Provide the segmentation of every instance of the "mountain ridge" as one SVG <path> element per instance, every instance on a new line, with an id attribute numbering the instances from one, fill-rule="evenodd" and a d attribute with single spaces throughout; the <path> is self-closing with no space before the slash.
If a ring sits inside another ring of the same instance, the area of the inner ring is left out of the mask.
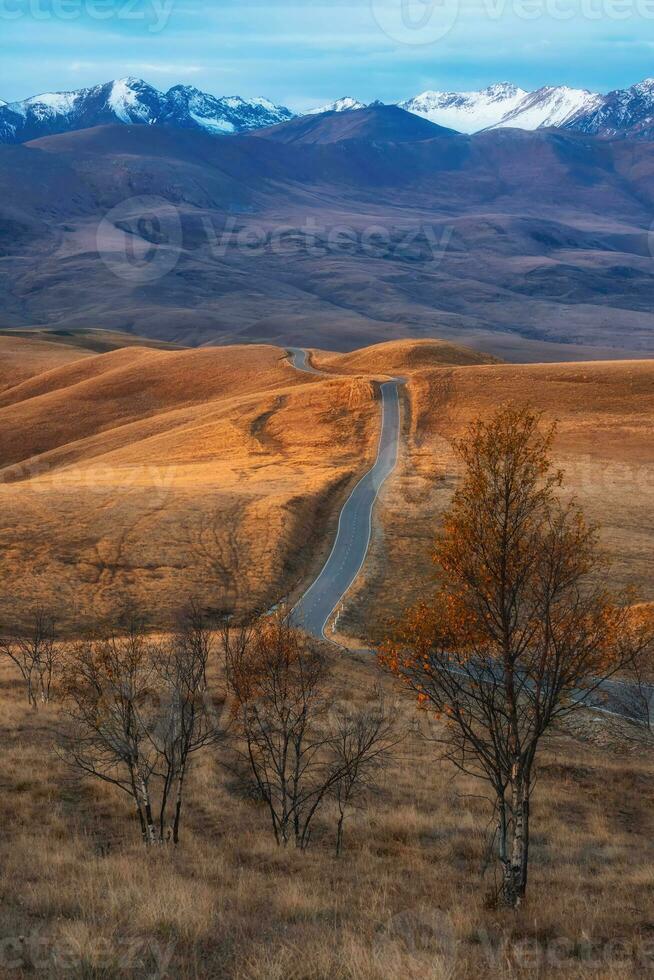
<path id="1" fill-rule="evenodd" d="M 238 96 L 214 97 L 191 86 L 176 85 L 164 93 L 139 78 L 127 77 L 84 89 L 41 94 L 21 101 L 0 105 L 0 143 L 21 143 L 51 135 L 109 124 L 174 125 L 179 128 L 201 130 L 216 135 L 231 135 L 285 121 L 293 117 L 291 111 L 262 98 L 246 100 Z"/>
<path id="2" fill-rule="evenodd" d="M 189 85 L 176 85 L 163 92 L 141 79 L 128 77 L 77 90 L 46 93 L 10 103 L 0 102 L 0 143 L 22 143 L 50 135 L 114 123 L 132 125 L 166 125 L 203 131 L 213 136 L 234 135 L 271 127 L 294 119 L 360 111 L 371 107 L 349 95 L 300 114 L 264 98 L 245 99 L 238 96 L 214 96 Z M 548 85 L 529 92 L 511 82 L 499 82 L 475 91 L 426 91 L 405 101 L 389 103 L 437 125 L 466 134 L 501 128 L 516 128 L 528 131 L 553 127 L 610 138 L 654 139 L 654 79 L 647 78 L 629 87 L 604 94 L 562 85 Z"/>

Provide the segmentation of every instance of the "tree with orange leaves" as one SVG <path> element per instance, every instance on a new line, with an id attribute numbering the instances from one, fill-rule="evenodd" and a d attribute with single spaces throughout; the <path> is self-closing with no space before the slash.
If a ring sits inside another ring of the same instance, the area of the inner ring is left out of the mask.
<path id="1" fill-rule="evenodd" d="M 447 756 L 463 771 L 486 780 L 492 787 L 497 817 L 497 855 L 501 872 L 500 896 L 510 907 L 518 907 L 525 897 L 528 871 L 530 805 L 538 746 L 553 723 L 596 696 L 605 682 L 651 641 L 645 633 L 631 630 L 626 598 L 614 598 L 603 585 L 608 567 L 598 548 L 597 528 L 587 524 L 577 503 L 563 503 L 558 492 L 564 477 L 552 467 L 551 452 L 554 428 L 544 431 L 538 413 L 507 405 L 489 419 L 474 422 L 454 445 L 464 472 L 437 540 L 434 555 L 438 581 L 435 598 L 411 608 L 380 655 L 381 663 L 404 681 L 423 709 L 443 719 L 435 737 L 444 743 Z"/>

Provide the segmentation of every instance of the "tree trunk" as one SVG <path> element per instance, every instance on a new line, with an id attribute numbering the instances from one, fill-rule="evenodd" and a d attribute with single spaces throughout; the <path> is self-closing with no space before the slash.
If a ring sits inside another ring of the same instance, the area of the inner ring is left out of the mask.
<path id="1" fill-rule="evenodd" d="M 179 830 L 182 806 L 183 792 L 185 774 L 185 770 L 183 767 L 178 778 L 173 829 L 173 842 L 176 846 L 179 841 Z"/>
<path id="2" fill-rule="evenodd" d="M 171 768 L 169 763 L 162 790 L 161 803 L 159 813 L 159 835 L 162 842 L 164 840 L 166 820 L 168 800 L 172 781 Z"/>
<path id="3" fill-rule="evenodd" d="M 497 799 L 498 815 L 498 857 L 502 874 L 502 881 L 501 892 L 503 900 L 509 904 L 510 878 L 509 843 L 509 822 L 507 818 L 507 804 L 504 795 L 498 795 Z"/>
<path id="4" fill-rule="evenodd" d="M 142 778 L 140 781 L 140 793 L 142 801 L 142 808 L 146 831 L 146 844 L 151 845 L 157 842 L 158 838 L 153 817 L 151 803 L 147 786 Z"/>
<path id="5" fill-rule="evenodd" d="M 133 765 L 130 760 L 128 763 L 132 796 L 135 804 L 139 820 L 142 838 L 143 842 L 147 845 L 147 830 L 140 795 L 136 783 L 136 778 Z"/>
<path id="6" fill-rule="evenodd" d="M 143 813 L 138 798 L 135 799 L 137 813 L 139 820 L 141 833 L 143 842 L 147 845 L 147 832 L 146 825 Z"/>
<path id="7" fill-rule="evenodd" d="M 336 849 L 336 856 L 339 857 L 342 849 L 343 831 L 344 817 L 344 813 L 341 809 L 337 826 Z"/>
<path id="8" fill-rule="evenodd" d="M 512 786 L 511 799 L 511 830 L 510 853 L 506 852 L 503 864 L 503 895 L 505 903 L 516 910 L 525 898 L 527 881 L 529 844 L 529 779 L 518 778 Z"/>

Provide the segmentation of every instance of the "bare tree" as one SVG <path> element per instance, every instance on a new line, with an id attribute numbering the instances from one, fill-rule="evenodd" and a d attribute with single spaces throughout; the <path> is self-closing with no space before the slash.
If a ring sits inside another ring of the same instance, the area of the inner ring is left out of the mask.
<path id="1" fill-rule="evenodd" d="M 529 850 L 530 808 L 536 758 L 540 741 L 556 721 L 587 703 L 602 690 L 604 683 L 643 650 L 648 638 L 629 629 L 629 610 L 601 586 L 607 567 L 598 550 L 596 529 L 588 526 L 576 504 L 563 504 L 556 495 L 563 476 L 552 470 L 550 453 L 553 431 L 541 432 L 539 416 L 530 411 L 507 407 L 487 421 L 479 419 L 455 445 L 465 471 L 436 543 L 437 585 L 434 596 L 409 611 L 386 648 L 381 661 L 405 682 L 422 706 L 445 721 L 436 735 L 449 759 L 462 770 L 486 780 L 491 784 L 496 805 L 498 854 L 503 899 L 509 906 L 518 907 L 526 893 Z"/>
<path id="2" fill-rule="evenodd" d="M 159 833 L 162 840 L 165 836 L 169 797 L 174 791 L 174 812 L 169 834 L 174 844 L 179 842 L 179 830 L 185 782 L 192 756 L 200 750 L 218 741 L 224 733 L 219 720 L 219 703 L 211 701 L 207 677 L 207 670 L 212 651 L 212 635 L 206 616 L 193 600 L 181 614 L 172 638 L 160 647 L 156 660 L 156 671 L 159 682 L 160 702 L 160 721 L 153 736 L 162 760 L 162 773 L 163 785 L 159 818 Z"/>
<path id="3" fill-rule="evenodd" d="M 326 670 L 324 658 L 310 646 L 283 614 L 258 621 L 253 627 L 237 630 L 225 629 L 225 650 L 228 687 L 233 701 L 237 731 L 244 745 L 243 753 L 261 798 L 267 805 L 275 838 L 280 845 L 293 841 L 296 847 L 303 849 L 308 846 L 312 821 L 331 784 L 323 755 L 327 740 L 319 721 L 324 718 L 325 706 L 321 689 Z"/>
<path id="4" fill-rule="evenodd" d="M 25 684 L 29 704 L 35 709 L 41 704 L 47 704 L 51 699 L 54 678 L 61 658 L 62 647 L 57 641 L 55 617 L 39 606 L 32 615 L 29 627 L 23 632 L 3 635 L 0 639 L 0 652 L 10 659 L 18 668 Z"/>
<path id="5" fill-rule="evenodd" d="M 70 651 L 62 686 L 63 706 L 68 725 L 62 736 L 62 745 L 71 764 L 86 774 L 116 786 L 131 797 L 135 806 L 144 842 L 152 845 L 158 838 L 152 806 L 152 781 L 157 768 L 157 752 L 148 733 L 156 708 L 154 658 L 141 624 L 132 619 L 125 635 L 112 635 L 104 640 L 79 642 Z"/>
<path id="6" fill-rule="evenodd" d="M 238 750 L 260 799 L 266 804 L 277 844 L 305 848 L 309 845 L 314 819 L 328 796 L 335 798 L 339 811 L 337 841 L 340 854 L 346 810 L 371 786 L 397 738 L 382 700 L 361 711 L 339 707 L 331 709 L 326 695 L 327 665 L 324 657 L 312 646 L 305 635 L 291 625 L 285 609 L 237 629 L 226 624 L 223 631 L 228 689 L 232 699 Z"/>
<path id="7" fill-rule="evenodd" d="M 62 686 L 63 704 L 67 725 L 62 734 L 62 746 L 70 763 L 86 774 L 115 786 L 132 797 L 144 842 L 149 845 L 171 839 L 178 843 L 183 797 L 190 757 L 218 737 L 208 696 L 206 671 L 210 650 L 209 632 L 194 605 L 185 615 L 172 639 L 159 642 L 149 639 L 143 623 L 132 616 L 124 633 L 113 633 L 106 639 L 77 643 L 70 651 Z M 173 824 L 168 828 L 168 805 L 174 792 Z"/>
<path id="8" fill-rule="evenodd" d="M 330 791 L 338 809 L 338 816 L 335 847 L 336 856 L 341 856 L 345 817 L 350 807 L 357 805 L 374 788 L 381 773 L 388 763 L 391 752 L 401 739 L 391 714 L 387 708 L 382 694 L 378 693 L 370 705 L 364 708 L 337 706 L 332 709 L 332 719 L 330 745 L 334 777 Z"/>

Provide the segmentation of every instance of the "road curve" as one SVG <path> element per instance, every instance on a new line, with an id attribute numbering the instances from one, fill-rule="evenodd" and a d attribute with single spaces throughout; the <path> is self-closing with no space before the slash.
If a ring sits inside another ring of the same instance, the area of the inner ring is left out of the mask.
<path id="1" fill-rule="evenodd" d="M 355 486 L 340 513 L 336 537 L 330 554 L 320 573 L 294 607 L 291 614 L 292 622 L 316 637 L 325 637 L 325 628 L 333 612 L 354 583 L 365 561 L 371 536 L 374 505 L 381 487 L 397 465 L 400 431 L 400 415 L 398 389 L 402 381 L 399 379 L 381 383 L 382 404 L 381 409 L 382 421 L 376 462 Z M 313 374 L 328 376 L 311 365 L 306 351 L 299 348 L 287 348 L 293 365 L 298 370 Z"/>

